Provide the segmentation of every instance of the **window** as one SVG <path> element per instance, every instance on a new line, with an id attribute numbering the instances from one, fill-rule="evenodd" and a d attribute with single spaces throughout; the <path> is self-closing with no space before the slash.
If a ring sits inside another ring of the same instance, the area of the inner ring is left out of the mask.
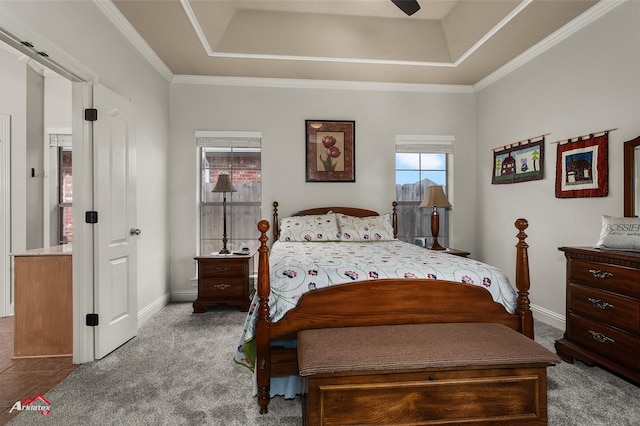
<path id="1" fill-rule="evenodd" d="M 196 139 L 199 150 L 200 181 L 199 238 L 199 254 L 208 254 L 219 251 L 223 246 L 223 194 L 212 192 L 220 174 L 229 174 L 236 192 L 226 193 L 227 248 L 232 251 L 240 250 L 244 244 L 252 248 L 257 248 L 259 235 L 257 224 L 261 217 L 261 133 L 219 132 L 196 132 Z"/>
<path id="2" fill-rule="evenodd" d="M 449 198 L 448 164 L 453 151 L 453 136 L 402 136 L 398 135 L 396 139 L 396 199 L 398 203 L 398 239 L 424 246 L 431 242 L 431 208 L 418 208 L 426 193 L 426 188 L 432 185 L 442 185 Z M 444 247 L 449 247 L 449 215 L 447 209 L 439 208 L 440 222 L 438 241 Z"/>
<path id="3" fill-rule="evenodd" d="M 49 145 L 48 158 L 44 161 L 49 164 L 49 175 L 54 177 L 47 186 L 45 192 L 45 198 L 49 213 L 45 226 L 45 235 L 49 235 L 49 241 L 51 245 L 73 243 L 73 226 L 72 213 L 73 191 L 72 154 L 72 134 L 52 133 L 49 136 Z"/>
<path id="4" fill-rule="evenodd" d="M 72 173 L 72 151 L 70 147 L 60 147 L 58 150 L 58 158 L 59 162 L 58 171 L 58 182 L 59 188 L 58 195 L 59 217 L 59 228 L 60 244 L 72 243 L 73 239 L 72 204 L 73 196 Z"/>

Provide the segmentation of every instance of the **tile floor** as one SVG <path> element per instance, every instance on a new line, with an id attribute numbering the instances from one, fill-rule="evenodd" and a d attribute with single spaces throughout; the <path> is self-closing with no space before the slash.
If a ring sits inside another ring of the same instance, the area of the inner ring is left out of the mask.
<path id="1" fill-rule="evenodd" d="M 8 413 L 17 400 L 21 401 L 28 397 L 34 397 L 39 394 L 43 395 L 63 380 L 76 369 L 77 365 L 72 364 L 71 357 L 13 359 L 14 345 L 14 322 L 13 317 L 0 317 L 0 425 L 5 425 L 20 412 Z"/>

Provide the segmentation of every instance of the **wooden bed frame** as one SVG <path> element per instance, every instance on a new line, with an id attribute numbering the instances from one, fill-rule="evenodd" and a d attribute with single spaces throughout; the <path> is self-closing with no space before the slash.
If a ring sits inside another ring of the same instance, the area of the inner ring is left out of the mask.
<path id="1" fill-rule="evenodd" d="M 306 293 L 301 297 L 296 307 L 288 311 L 282 319 L 272 323 L 270 319 L 269 300 L 270 288 L 268 236 L 269 222 L 265 220 L 259 221 L 258 228 L 261 234 L 259 238 L 258 291 L 259 302 L 256 329 L 257 354 L 256 359 L 256 368 L 258 400 L 261 415 L 267 413 L 270 399 L 270 377 L 295 375 L 299 374 L 296 349 L 273 347 L 271 341 L 295 340 L 299 331 L 307 329 L 399 324 L 457 323 L 472 322 L 497 323 L 503 324 L 533 339 L 533 318 L 530 310 L 529 291 L 530 286 L 528 256 L 525 230 L 528 226 L 527 219 L 517 219 L 515 225 L 518 230 L 516 249 L 516 284 L 518 295 L 515 315 L 508 313 L 501 304 L 494 302 L 489 292 L 479 286 L 441 280 L 407 279 L 383 279 L 368 281 L 361 281 L 324 288 Z M 378 216 L 376 211 L 345 207 L 323 207 L 294 212 L 292 216 L 324 214 L 330 211 L 361 217 Z M 273 236 L 276 241 L 279 234 L 278 203 L 273 202 Z M 397 203 L 393 202 L 392 219 L 395 237 L 397 235 Z M 367 303 L 353 303 L 352 300 L 367 300 Z"/>

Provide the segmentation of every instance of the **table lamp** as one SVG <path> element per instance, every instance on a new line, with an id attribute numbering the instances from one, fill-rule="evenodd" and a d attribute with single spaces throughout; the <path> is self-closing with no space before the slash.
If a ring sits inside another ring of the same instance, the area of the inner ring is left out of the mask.
<path id="1" fill-rule="evenodd" d="M 220 174 L 217 182 L 212 192 L 215 193 L 223 193 L 223 248 L 219 252 L 219 254 L 228 254 L 230 253 L 227 247 L 227 237 L 226 214 L 226 192 L 236 192 L 236 190 L 233 186 L 231 182 L 230 178 L 228 174 Z"/>
<path id="2" fill-rule="evenodd" d="M 447 198 L 443 190 L 443 187 L 439 185 L 435 185 L 427 187 L 427 193 L 423 201 L 419 207 L 432 207 L 433 209 L 431 216 L 431 228 L 433 240 L 428 248 L 432 250 L 446 250 L 438 243 L 437 239 L 439 232 L 439 215 L 437 211 L 438 207 L 448 208 L 452 207 Z"/>

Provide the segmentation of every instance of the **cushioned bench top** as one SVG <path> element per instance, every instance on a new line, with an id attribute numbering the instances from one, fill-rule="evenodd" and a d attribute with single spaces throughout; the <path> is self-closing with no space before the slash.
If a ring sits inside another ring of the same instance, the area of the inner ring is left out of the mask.
<path id="1" fill-rule="evenodd" d="M 444 324 L 392 325 L 305 330 L 298 333 L 298 357 L 299 369 L 302 376 L 355 371 L 406 370 L 455 367 L 484 366 L 492 366 L 510 364 L 540 364 L 549 365 L 561 362 L 557 355 L 525 336 L 503 325 L 488 323 L 456 323 Z"/>

